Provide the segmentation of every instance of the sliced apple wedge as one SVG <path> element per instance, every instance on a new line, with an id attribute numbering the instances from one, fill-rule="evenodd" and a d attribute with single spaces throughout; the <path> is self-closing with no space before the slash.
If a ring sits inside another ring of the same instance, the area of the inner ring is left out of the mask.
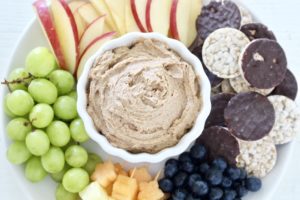
<path id="1" fill-rule="evenodd" d="M 90 1 L 94 7 L 98 12 L 99 15 L 106 15 L 106 20 L 108 27 L 112 30 L 116 30 L 117 28 L 112 16 L 112 15 L 106 4 L 104 0 L 90 0 Z"/>
<path id="2" fill-rule="evenodd" d="M 126 30 L 127 34 L 129 32 L 140 32 L 140 30 L 133 16 L 131 9 L 130 0 L 126 0 L 125 11 L 125 22 Z"/>
<path id="3" fill-rule="evenodd" d="M 132 12 L 132 14 L 135 20 L 137 25 L 139 28 L 141 32 L 147 32 L 146 27 L 146 10 L 147 0 L 130 0 L 130 4 Z"/>
<path id="4" fill-rule="evenodd" d="M 80 6 L 81 6 L 88 3 L 88 2 L 82 0 L 79 0 L 75 1 L 71 1 L 69 4 L 69 6 L 73 14 Z"/>
<path id="5" fill-rule="evenodd" d="M 122 35 L 126 33 L 125 22 L 125 9 L 126 1 L 124 0 L 104 0 L 109 9 L 112 16 L 117 27 L 116 27 L 120 35 Z"/>
<path id="6" fill-rule="evenodd" d="M 78 36 L 79 38 L 83 36 L 82 35 L 85 30 L 87 26 L 87 23 L 84 21 L 79 13 L 80 12 L 77 12 L 73 13 L 76 24 L 78 31 Z"/>
<path id="7" fill-rule="evenodd" d="M 170 24 L 170 12 L 171 8 L 172 0 L 163 0 L 165 1 L 157 0 L 147 0 L 146 11 L 146 20 L 147 30 L 150 32 L 158 32 L 162 34 L 167 36 L 169 32 Z"/>
<path id="8" fill-rule="evenodd" d="M 59 41 L 62 48 L 62 52 L 65 59 L 66 65 L 68 69 L 71 73 L 75 72 L 78 60 L 79 54 L 78 44 L 79 44 L 78 32 L 75 20 L 73 15 L 66 1 L 64 0 L 52 0 L 51 6 L 52 14 L 54 20 L 55 28 L 57 31 Z"/>
<path id="9" fill-rule="evenodd" d="M 188 33 L 187 45 L 190 46 L 195 39 L 197 34 L 196 23 L 197 18 L 201 13 L 203 5 L 203 0 L 192 0 L 191 7 L 189 22 L 190 31 Z"/>
<path id="10" fill-rule="evenodd" d="M 79 49 L 80 55 L 82 54 L 85 49 L 90 43 L 91 42 L 98 36 L 103 34 L 104 26 L 105 16 L 100 16 L 89 25 L 88 26 L 84 32 L 80 40 L 79 45 Z"/>
<path id="11" fill-rule="evenodd" d="M 87 61 L 104 43 L 112 39 L 113 39 L 116 34 L 116 32 L 107 32 L 109 33 L 105 33 L 96 38 L 86 47 L 81 56 L 80 59 L 79 66 L 78 64 L 76 75 L 77 73 L 77 78 L 78 80 L 80 76 Z"/>
<path id="12" fill-rule="evenodd" d="M 52 51 L 56 57 L 58 63 L 61 68 L 66 69 L 66 65 L 62 49 L 59 40 L 57 32 L 54 23 L 52 19 L 51 13 L 48 7 L 47 2 L 46 0 L 38 0 L 33 3 L 33 7 L 39 21 L 44 34 L 50 45 Z"/>
<path id="13" fill-rule="evenodd" d="M 91 3 L 88 3 L 83 5 L 78 8 L 78 11 L 80 15 L 87 24 L 90 24 L 92 22 L 100 16 Z"/>

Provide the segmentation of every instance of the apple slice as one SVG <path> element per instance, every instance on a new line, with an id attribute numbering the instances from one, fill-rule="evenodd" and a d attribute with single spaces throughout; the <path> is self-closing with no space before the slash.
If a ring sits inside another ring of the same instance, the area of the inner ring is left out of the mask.
<path id="1" fill-rule="evenodd" d="M 112 16 L 117 27 L 116 27 L 120 35 L 122 35 L 126 33 L 125 20 L 125 6 L 126 1 L 124 0 L 104 0 L 109 9 Z"/>
<path id="2" fill-rule="evenodd" d="M 147 0 L 146 11 L 146 22 L 147 28 L 149 32 L 158 32 L 162 34 L 167 36 L 169 32 L 170 24 L 170 12 L 171 8 L 172 0 L 163 0 L 165 1 L 157 0 Z"/>
<path id="3" fill-rule="evenodd" d="M 63 54 L 59 40 L 55 27 L 54 23 L 52 19 L 51 13 L 48 8 L 48 6 L 46 0 L 38 0 L 33 3 L 33 7 L 35 11 L 39 21 L 44 34 L 45 35 L 47 40 L 50 45 L 52 51 L 56 57 L 56 59 L 60 67 L 67 70 L 65 60 Z"/>
<path id="4" fill-rule="evenodd" d="M 85 30 L 87 26 L 87 24 L 83 19 L 77 10 L 75 13 L 73 13 L 76 24 L 78 31 L 78 36 L 79 38 L 83 36 L 82 35 Z"/>
<path id="5" fill-rule="evenodd" d="M 101 15 L 106 15 L 106 20 L 107 24 L 111 30 L 116 30 L 117 28 L 109 9 L 104 0 L 90 0 L 90 1 L 94 7 L 98 12 Z"/>
<path id="6" fill-rule="evenodd" d="M 91 3 L 86 3 L 88 4 L 84 4 L 78 8 L 78 11 L 83 20 L 88 24 L 89 24 L 99 17 L 99 15 L 97 11 L 95 9 Z"/>
<path id="7" fill-rule="evenodd" d="M 69 3 L 69 6 L 72 12 L 72 13 L 76 12 L 77 9 L 81 6 L 88 3 L 89 2 L 83 1 L 79 1 L 81 0 L 77 1 L 79 0 L 75 1 L 73 1 Z"/>
<path id="8" fill-rule="evenodd" d="M 197 18 L 201 13 L 203 5 L 203 0 L 190 0 L 192 1 L 190 14 L 189 23 L 190 31 L 188 33 L 187 41 L 187 45 L 190 46 L 193 42 L 195 39 L 197 34 L 196 23 Z"/>
<path id="9" fill-rule="evenodd" d="M 146 10 L 147 0 L 130 0 L 130 4 L 132 12 L 132 14 L 136 22 L 136 23 L 139 28 L 141 32 L 147 32 L 146 27 L 146 15 L 145 17 Z"/>
<path id="10" fill-rule="evenodd" d="M 189 20 L 190 2 L 190 0 L 173 0 L 172 2 L 170 16 L 170 27 L 171 33 L 174 39 L 180 40 L 182 42 L 187 45 L 187 40 L 189 28 L 189 23 L 188 25 Z"/>
<path id="11" fill-rule="evenodd" d="M 129 32 L 140 32 L 140 30 L 133 16 L 131 9 L 130 0 L 126 0 L 125 11 L 125 22 L 126 30 L 127 34 Z"/>
<path id="12" fill-rule="evenodd" d="M 103 34 L 104 25 L 105 17 L 106 16 L 100 16 L 90 24 L 88 26 L 84 32 L 81 38 L 79 44 L 79 46 L 80 56 L 84 50 L 90 43 L 92 41 L 98 36 Z"/>
<path id="13" fill-rule="evenodd" d="M 91 42 L 90 43 L 85 49 L 81 55 L 79 65 L 78 64 L 76 75 L 77 73 L 77 78 L 78 80 L 80 76 L 87 61 L 104 43 L 112 39 L 116 34 L 116 32 L 107 32 L 109 33 L 105 33 L 96 38 Z"/>
<path id="14" fill-rule="evenodd" d="M 78 60 L 79 54 L 78 44 L 79 44 L 78 32 L 75 20 L 73 15 L 66 1 L 64 0 L 52 0 L 51 8 L 54 21 L 55 27 L 57 31 L 59 41 L 62 48 L 62 53 L 65 59 L 66 65 L 67 66 L 69 71 L 73 73 L 75 72 Z"/>

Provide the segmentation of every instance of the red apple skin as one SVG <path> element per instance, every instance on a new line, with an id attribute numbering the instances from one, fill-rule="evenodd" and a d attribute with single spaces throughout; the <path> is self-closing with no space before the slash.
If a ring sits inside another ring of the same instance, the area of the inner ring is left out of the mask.
<path id="1" fill-rule="evenodd" d="M 49 12 L 48 6 L 46 0 L 38 0 L 33 3 L 33 6 L 36 11 L 44 30 L 47 35 L 49 41 L 51 45 L 58 62 L 59 66 L 64 69 L 67 70 L 64 57 L 62 53 L 58 37 L 53 20 L 52 21 L 50 10 Z"/>
<path id="2" fill-rule="evenodd" d="M 137 24 L 137 25 L 139 28 L 141 32 L 147 32 L 145 28 L 143 26 L 138 16 L 137 9 L 136 11 L 136 6 L 135 1 L 137 0 L 130 0 L 131 10 L 134 18 Z"/>
<path id="3" fill-rule="evenodd" d="M 177 9 L 178 1 L 180 0 L 173 0 L 172 2 L 170 14 L 170 31 L 173 38 L 179 40 L 179 35 L 177 27 L 177 22 L 176 17 L 177 13 Z"/>
<path id="4" fill-rule="evenodd" d="M 153 32 L 153 29 L 151 25 L 151 18 L 150 14 L 151 12 L 151 8 L 152 0 L 147 0 L 146 7 L 146 18 L 145 16 L 146 20 L 146 25 L 149 32 Z"/>
<path id="5" fill-rule="evenodd" d="M 79 64 L 81 60 L 84 55 L 93 44 L 99 40 L 101 40 L 102 39 L 116 34 L 116 32 L 114 31 L 110 32 L 108 32 L 101 35 L 97 37 L 91 42 L 89 44 L 84 50 L 81 55 L 79 59 Z M 79 66 L 80 65 L 78 65 L 75 70 L 73 75 L 76 77 Z"/>
<path id="6" fill-rule="evenodd" d="M 79 63 L 79 40 L 78 31 L 75 19 L 73 14 L 66 0 L 59 0 L 59 1 L 65 10 L 69 18 L 72 28 L 74 35 L 75 42 L 76 48 L 76 59 L 77 63 L 76 64 L 76 69 Z"/>

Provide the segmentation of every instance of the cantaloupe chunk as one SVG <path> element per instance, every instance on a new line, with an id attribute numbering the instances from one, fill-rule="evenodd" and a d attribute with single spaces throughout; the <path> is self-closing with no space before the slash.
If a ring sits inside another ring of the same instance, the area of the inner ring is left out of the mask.
<path id="1" fill-rule="evenodd" d="M 114 184 L 113 185 L 112 195 L 110 196 L 116 200 L 136 200 L 137 195 L 138 191 L 138 183 L 136 179 L 122 175 L 118 175 L 118 176 Z"/>
<path id="2" fill-rule="evenodd" d="M 158 182 L 155 180 L 156 181 L 146 182 L 140 183 L 140 186 L 139 191 L 140 191 L 138 195 L 137 200 L 161 200 L 165 199 L 165 195 L 164 194 L 159 188 Z"/>
<path id="3" fill-rule="evenodd" d="M 135 178 L 139 183 L 144 182 L 148 182 L 152 180 L 153 180 L 153 179 L 148 170 L 146 167 L 141 167 L 139 168 L 131 169 L 129 172 L 129 176 L 132 176 L 132 178 Z M 134 171 L 134 175 L 133 173 Z"/>
<path id="4" fill-rule="evenodd" d="M 127 172 L 120 163 L 115 163 L 114 166 L 115 166 L 115 170 L 118 175 L 121 175 L 128 176 L 128 173 Z"/>
<path id="5" fill-rule="evenodd" d="M 92 180 L 95 181 L 96 181 L 104 188 L 108 187 L 111 184 L 115 181 L 117 177 L 117 173 L 116 173 L 114 164 L 110 161 L 103 163 L 97 165 L 95 170 L 91 177 Z"/>

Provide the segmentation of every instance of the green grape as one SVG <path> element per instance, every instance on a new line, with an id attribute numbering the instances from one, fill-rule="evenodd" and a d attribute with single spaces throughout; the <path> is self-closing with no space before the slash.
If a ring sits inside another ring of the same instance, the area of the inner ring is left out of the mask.
<path id="1" fill-rule="evenodd" d="M 74 120 L 73 120 L 70 125 L 71 136 L 73 140 L 74 140 L 81 143 L 87 141 L 89 138 L 89 136 L 88 136 L 83 123 L 82 119 L 78 118 Z"/>
<path id="2" fill-rule="evenodd" d="M 70 146 L 74 145 L 77 145 L 77 142 L 73 141 L 75 140 L 70 139 L 69 143 L 61 148 L 63 149 L 61 150 L 66 151 Z"/>
<path id="3" fill-rule="evenodd" d="M 49 151 L 41 157 L 42 164 L 45 170 L 50 173 L 57 173 L 61 171 L 64 167 L 65 163 L 64 154 L 62 150 L 60 148 L 56 147 L 50 147 Z"/>
<path id="4" fill-rule="evenodd" d="M 20 89 L 21 90 L 27 90 L 27 87 L 30 82 L 32 78 L 31 78 L 29 73 L 23 68 L 16 68 L 10 73 L 8 77 L 9 85 L 10 90 L 12 91 Z"/>
<path id="5" fill-rule="evenodd" d="M 60 147 L 67 145 L 70 140 L 71 136 L 70 130 L 66 123 L 65 123 L 61 121 L 53 121 L 47 128 L 47 133 L 49 138 L 52 145 Z"/>
<path id="6" fill-rule="evenodd" d="M 49 139 L 47 135 L 44 131 L 40 130 L 35 130 L 32 132 L 28 133 L 27 137 L 26 138 L 26 145 L 28 149 L 33 155 L 38 156 L 44 155 L 49 149 L 50 147 L 50 143 Z"/>
<path id="7" fill-rule="evenodd" d="M 73 88 L 75 84 L 75 82 L 74 78 L 72 74 L 64 70 L 56 70 L 52 72 L 51 73 L 48 77 L 51 82 L 57 87 L 58 93 L 60 95 L 64 95 L 70 92 Z"/>
<path id="8" fill-rule="evenodd" d="M 48 126 L 52 121 L 54 117 L 54 112 L 52 108 L 52 107 L 47 104 L 38 104 L 34 106 L 29 115 L 29 118 L 32 123 L 32 125 L 36 127 L 37 128 L 44 128 Z"/>
<path id="9" fill-rule="evenodd" d="M 102 159 L 97 155 L 93 153 L 89 153 L 88 156 L 88 160 L 84 167 L 83 167 L 89 174 L 90 176 L 94 171 L 95 169 L 97 164 L 102 163 Z"/>
<path id="10" fill-rule="evenodd" d="M 76 193 L 72 193 L 67 191 L 62 184 L 59 184 L 57 187 L 55 197 L 56 195 L 56 200 L 78 200 L 79 198 L 78 194 Z"/>
<path id="11" fill-rule="evenodd" d="M 28 88 L 28 90 L 31 95 L 36 102 L 41 103 L 52 104 L 56 101 L 58 93 L 56 88 L 54 84 L 51 82 L 45 79 L 34 79 L 30 84 Z"/>
<path id="12" fill-rule="evenodd" d="M 75 91 L 73 91 L 69 93 L 68 96 L 72 97 L 76 102 L 77 100 L 77 92 Z"/>
<path id="13" fill-rule="evenodd" d="M 27 119 L 23 118 L 16 118 L 12 120 L 8 123 L 8 124 L 6 128 L 7 133 L 9 138 L 12 140 L 20 141 L 24 141 L 26 137 L 26 136 L 32 129 L 30 122 Z"/>
<path id="14" fill-rule="evenodd" d="M 8 94 L 6 98 L 6 104 L 9 110 L 10 111 L 15 115 L 19 116 L 23 116 L 29 113 L 32 108 L 33 108 L 34 104 L 34 102 L 32 98 L 29 93 L 23 90 L 16 90 L 11 93 Z"/>
<path id="15" fill-rule="evenodd" d="M 53 106 L 54 112 L 55 112 L 55 116 L 63 120 L 71 120 L 77 117 L 77 113 L 76 102 L 72 97 L 66 96 L 62 96 L 60 97 L 59 97 Z"/>
<path id="16" fill-rule="evenodd" d="M 59 172 L 50 174 L 51 178 L 55 181 L 57 182 L 61 182 L 65 173 L 70 169 L 70 166 L 66 165 L 68 164 L 65 164 L 63 169 L 60 171 Z"/>
<path id="17" fill-rule="evenodd" d="M 66 150 L 65 155 L 66 162 L 71 166 L 74 167 L 81 167 L 85 165 L 87 163 L 88 157 L 87 151 L 82 147 L 78 145 L 72 145 Z"/>
<path id="18" fill-rule="evenodd" d="M 4 104 L 3 102 L 4 106 L 3 104 L 5 114 L 10 117 L 13 118 L 15 118 L 17 116 L 14 114 L 8 109 L 7 104 L 7 100 L 6 100 L 8 96 L 6 96 L 4 100 Z"/>
<path id="19" fill-rule="evenodd" d="M 41 161 L 39 157 L 32 157 L 27 161 L 25 169 L 25 176 L 29 181 L 34 182 L 38 182 L 44 179 L 47 175 L 47 173 L 43 167 L 41 163 Z"/>
<path id="20" fill-rule="evenodd" d="M 73 193 L 77 193 L 83 190 L 89 183 L 89 177 L 88 173 L 84 170 L 80 168 L 72 168 L 66 172 L 63 178 L 62 184 L 66 190 Z"/>
<path id="21" fill-rule="evenodd" d="M 7 151 L 7 157 L 10 162 L 18 165 L 23 163 L 27 161 L 31 156 L 31 154 L 27 148 L 24 142 L 19 141 L 15 141 L 17 142 L 12 143 L 9 147 Z"/>
<path id="22" fill-rule="evenodd" d="M 26 70 L 34 76 L 37 77 L 45 77 L 53 71 L 57 66 L 56 60 L 54 56 L 47 48 L 43 47 L 38 47 L 34 49 L 28 54 L 28 55 L 26 59 Z"/>

